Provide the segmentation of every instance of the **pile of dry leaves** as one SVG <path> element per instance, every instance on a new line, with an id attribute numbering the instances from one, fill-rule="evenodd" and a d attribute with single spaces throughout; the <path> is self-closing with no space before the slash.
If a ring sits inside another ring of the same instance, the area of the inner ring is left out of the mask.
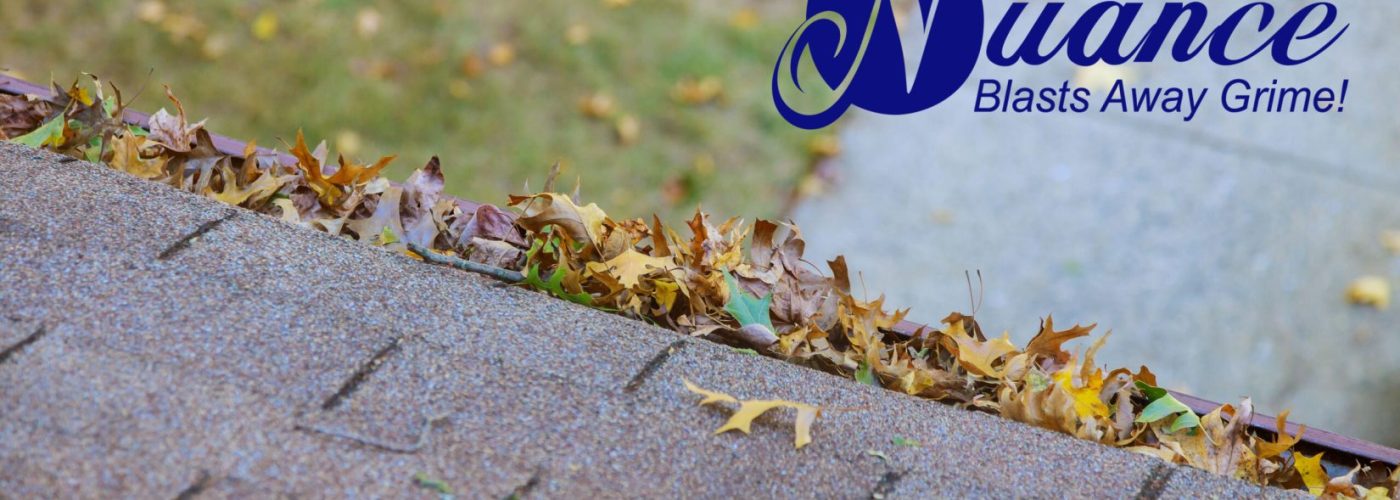
<path id="1" fill-rule="evenodd" d="M 681 232 L 663 225 L 659 219 L 613 219 L 595 204 L 580 205 L 579 196 L 554 191 L 552 175 L 543 192 L 509 197 L 509 208 L 469 205 L 443 195 L 443 173 L 436 157 L 398 186 L 378 176 L 392 156 L 365 165 L 340 156 L 331 164 L 324 144 L 311 150 L 299 134 L 290 149 L 294 162 L 249 146 L 242 157 L 219 153 L 202 122 L 190 123 L 179 101 L 171 96 L 177 115 L 162 110 L 150 118 L 148 130 L 123 124 L 120 93 L 76 84 L 66 90 L 56 86 L 54 103 L 25 96 L 0 96 L 0 135 L 10 140 L 92 161 L 145 178 L 312 228 L 414 255 L 409 246 L 431 249 L 430 258 L 455 257 L 521 273 L 525 285 L 566 300 L 644 320 L 685 333 L 708 336 L 905 393 L 1002 416 L 1071 435 L 1262 484 L 1311 490 L 1316 495 L 1395 499 L 1397 472 L 1361 468 L 1330 478 L 1316 457 L 1290 451 L 1300 436 L 1256 436 L 1248 430 L 1253 408 L 1248 400 L 1198 416 L 1161 387 L 1148 368 L 1103 370 L 1093 359 L 1108 335 L 1096 339 L 1081 356 L 1064 348 L 1068 341 L 1089 336 L 1094 325 L 1058 329 L 1049 317 L 1024 349 L 1011 344 L 1007 336 L 987 337 L 972 316 L 953 313 L 936 329 L 901 338 L 890 330 L 908 312 L 888 310 L 881 300 L 856 296 L 843 257 L 827 262 L 825 271 L 804 259 L 804 243 L 797 226 L 760 220 L 751 225 L 735 219 L 716 222 L 698 211 Z M 706 392 L 706 402 L 735 401 L 724 394 Z M 751 405 L 750 413 L 779 404 Z"/>

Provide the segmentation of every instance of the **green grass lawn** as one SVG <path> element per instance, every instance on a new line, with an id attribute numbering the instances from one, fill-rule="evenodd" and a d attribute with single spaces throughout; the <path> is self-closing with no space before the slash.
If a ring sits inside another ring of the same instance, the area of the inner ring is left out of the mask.
<path id="1" fill-rule="evenodd" d="M 579 175 L 585 201 L 597 201 L 618 216 L 657 213 L 674 222 L 701 203 L 712 213 L 772 217 L 808 162 L 808 144 L 822 132 L 801 131 L 781 120 L 769 99 L 769 81 L 776 56 L 802 15 L 802 3 L 755 0 L 466 0 L 356 1 L 352 0 L 145 2 L 50 0 L 0 3 L 0 68 L 33 81 L 66 81 L 84 70 L 116 83 L 129 94 L 146 85 L 133 107 L 150 112 L 167 105 L 160 84 L 171 84 L 193 117 L 209 117 L 211 130 L 281 148 L 301 127 L 310 140 L 328 140 L 334 153 L 345 150 L 362 159 L 398 153 L 391 178 L 401 179 L 436 153 L 445 161 L 449 192 L 472 199 L 499 202 L 527 182 L 538 189 L 551 163 L 562 161 L 568 185 Z M 701 97 L 722 88 L 713 100 L 698 104 L 678 100 L 679 81 L 711 81 L 697 89 Z M 579 102 L 598 93 L 613 98 L 611 113 L 590 118 Z M 635 143 L 619 140 L 619 123 L 635 118 Z"/>

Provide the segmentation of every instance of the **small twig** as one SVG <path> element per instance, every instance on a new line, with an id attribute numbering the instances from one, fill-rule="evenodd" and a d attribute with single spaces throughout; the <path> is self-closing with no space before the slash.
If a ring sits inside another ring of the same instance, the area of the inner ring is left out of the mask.
<path id="1" fill-rule="evenodd" d="M 408 248 L 428 262 L 448 266 L 467 271 L 485 275 L 503 281 L 511 283 L 518 283 L 525 280 L 524 275 L 520 272 L 496 267 L 439 254 L 414 243 L 407 243 Z"/>
<path id="2" fill-rule="evenodd" d="M 336 429 L 330 429 L 310 424 L 300 423 L 294 425 L 297 429 L 308 432 L 323 434 L 329 436 L 353 441 L 368 446 L 392 452 L 408 454 L 417 452 L 427 444 L 429 433 L 434 424 L 446 418 L 446 414 L 426 418 L 420 430 L 417 441 L 410 445 L 405 445 L 385 442 Z"/>

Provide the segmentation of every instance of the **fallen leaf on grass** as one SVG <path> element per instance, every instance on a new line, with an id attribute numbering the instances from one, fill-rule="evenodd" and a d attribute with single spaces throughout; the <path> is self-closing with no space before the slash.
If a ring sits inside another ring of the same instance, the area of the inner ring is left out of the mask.
<path id="1" fill-rule="evenodd" d="M 811 442 L 811 426 L 820 413 L 820 407 L 807 404 L 781 400 L 753 400 L 741 401 L 727 394 L 703 389 L 682 378 L 683 385 L 692 392 L 704 396 L 701 405 L 718 403 L 722 402 L 739 404 L 740 406 L 723 426 L 716 430 L 715 435 L 735 429 L 748 435 L 753 420 L 770 410 L 777 408 L 790 408 L 796 410 L 795 429 L 795 448 L 800 449 Z"/>

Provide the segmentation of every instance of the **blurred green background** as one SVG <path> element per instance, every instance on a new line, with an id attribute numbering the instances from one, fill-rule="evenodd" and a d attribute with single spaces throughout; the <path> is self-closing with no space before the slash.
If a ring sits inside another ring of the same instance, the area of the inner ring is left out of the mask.
<path id="1" fill-rule="evenodd" d="M 363 160 L 398 153 L 390 178 L 400 180 L 435 154 L 443 158 L 450 194 L 498 204 L 529 181 L 537 189 L 554 161 L 563 163 L 565 189 L 581 177 L 584 201 L 597 201 L 614 216 L 642 216 L 657 212 L 674 223 L 701 203 L 711 213 L 774 217 L 815 157 L 835 152 L 830 132 L 801 131 L 783 121 L 770 103 L 769 84 L 775 58 L 802 16 L 803 3 L 750 0 L 592 0 L 466 1 L 420 0 L 381 2 L 346 0 L 256 1 L 216 0 L 196 2 L 51 0 L 0 2 L 0 70 L 40 83 L 55 79 L 68 84 L 80 72 L 91 72 L 131 93 L 145 86 L 132 107 L 149 112 L 168 105 L 160 85 L 171 84 L 193 119 L 208 117 L 211 130 L 280 149 L 302 128 L 311 142 L 327 140 L 332 151 Z"/>

